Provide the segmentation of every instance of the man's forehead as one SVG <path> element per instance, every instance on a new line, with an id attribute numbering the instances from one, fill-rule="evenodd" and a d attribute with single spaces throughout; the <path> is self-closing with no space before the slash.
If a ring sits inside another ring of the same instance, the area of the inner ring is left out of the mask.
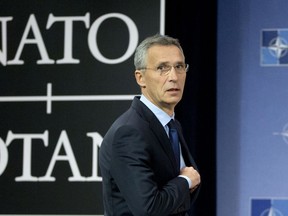
<path id="1" fill-rule="evenodd" d="M 173 45 L 163 46 L 165 45 L 154 45 L 148 49 L 147 62 L 155 63 L 153 62 L 162 63 L 168 63 L 171 61 L 180 62 L 184 62 L 184 58 L 183 54 L 179 48 L 177 46 Z"/>

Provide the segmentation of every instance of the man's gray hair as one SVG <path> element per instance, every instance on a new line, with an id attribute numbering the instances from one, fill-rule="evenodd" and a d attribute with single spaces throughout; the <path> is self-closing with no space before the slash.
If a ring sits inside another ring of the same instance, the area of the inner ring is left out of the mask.
<path id="1" fill-rule="evenodd" d="M 156 35 L 148 37 L 140 43 L 136 49 L 134 57 L 134 65 L 136 70 L 145 68 L 147 63 L 146 64 L 147 56 L 147 52 L 149 48 L 155 45 L 168 46 L 174 45 L 178 47 L 183 54 L 184 56 L 183 50 L 180 44 L 178 39 L 165 35 L 157 34 Z"/>

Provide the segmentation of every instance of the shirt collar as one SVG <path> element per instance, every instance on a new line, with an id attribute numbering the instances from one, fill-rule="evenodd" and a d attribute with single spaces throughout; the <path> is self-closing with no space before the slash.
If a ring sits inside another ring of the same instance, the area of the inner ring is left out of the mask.
<path id="1" fill-rule="evenodd" d="M 175 113 L 174 112 L 172 116 L 170 116 L 165 112 L 155 105 L 150 101 L 142 94 L 140 98 L 140 102 L 141 100 L 154 114 L 158 119 L 162 125 L 163 127 L 168 124 L 171 119 L 174 119 L 175 115 Z"/>

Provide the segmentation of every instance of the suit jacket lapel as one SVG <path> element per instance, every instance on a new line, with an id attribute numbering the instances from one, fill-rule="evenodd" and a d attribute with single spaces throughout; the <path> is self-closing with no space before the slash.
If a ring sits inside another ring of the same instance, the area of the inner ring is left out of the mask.
<path id="1" fill-rule="evenodd" d="M 177 175 L 179 172 L 179 167 L 177 167 L 177 166 L 174 154 L 170 140 L 167 135 L 165 130 L 161 124 L 156 117 L 155 118 L 151 118 L 150 125 L 150 127 L 153 132 L 158 139 L 159 142 L 166 153 L 169 157 L 170 161 L 175 169 L 173 170 L 177 171 Z"/>
<path id="2" fill-rule="evenodd" d="M 132 104 L 134 107 L 144 119 L 148 122 L 152 132 L 154 133 L 155 137 L 157 137 L 158 141 L 168 156 L 171 163 L 174 168 L 175 172 L 179 173 L 179 167 L 177 167 L 174 154 L 173 151 L 172 146 L 168 137 L 165 130 L 157 118 L 151 110 L 142 103 L 139 99 L 139 97 L 135 97 Z"/>
<path id="3" fill-rule="evenodd" d="M 180 140 L 182 153 L 183 158 L 185 162 L 186 166 L 193 166 L 196 170 L 197 168 L 196 163 L 194 161 L 191 154 L 187 144 L 185 140 L 183 135 L 182 130 L 180 123 L 176 120 L 176 124 Z"/>

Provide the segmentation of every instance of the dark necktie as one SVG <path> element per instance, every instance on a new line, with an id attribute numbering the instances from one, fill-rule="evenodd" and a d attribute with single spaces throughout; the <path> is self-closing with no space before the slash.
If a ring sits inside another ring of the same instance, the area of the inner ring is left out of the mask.
<path id="1" fill-rule="evenodd" d="M 179 169 L 180 165 L 180 155 L 179 142 L 178 133 L 176 127 L 175 121 L 172 118 L 168 124 L 169 130 L 169 138 L 171 142 L 175 157 L 177 166 Z"/>

